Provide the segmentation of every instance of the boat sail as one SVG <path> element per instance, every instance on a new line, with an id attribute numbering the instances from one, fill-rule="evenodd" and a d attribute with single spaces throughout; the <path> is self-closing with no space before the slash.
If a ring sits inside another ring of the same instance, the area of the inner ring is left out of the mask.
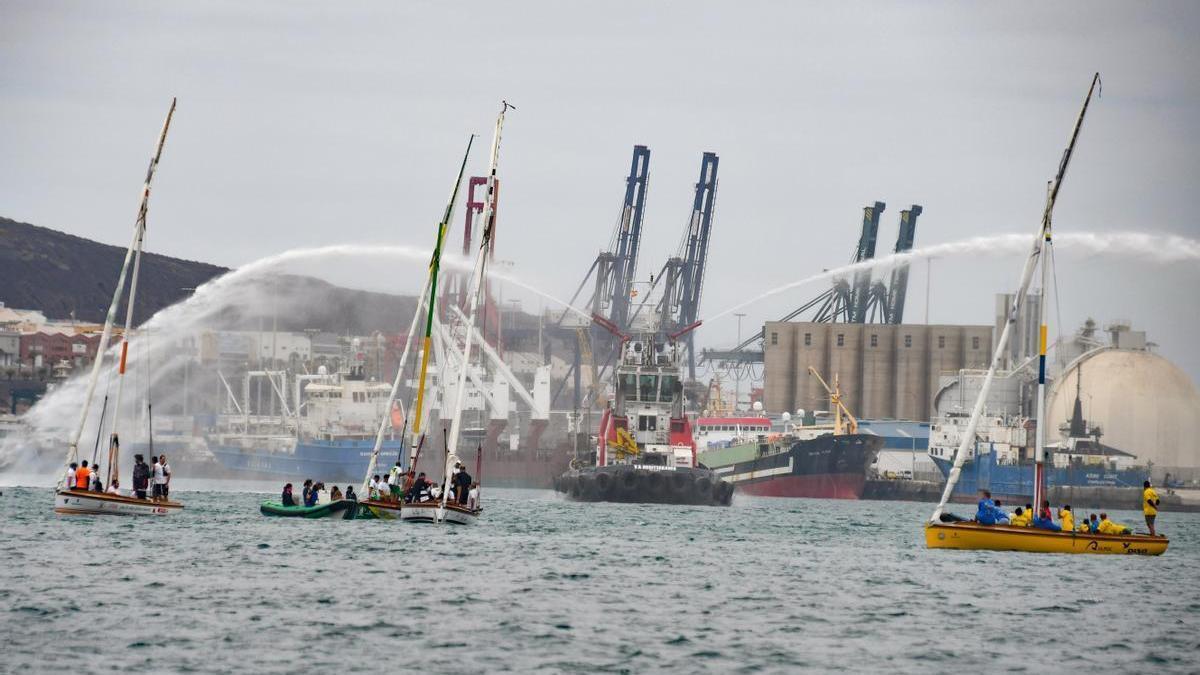
<path id="1" fill-rule="evenodd" d="M 960 519 L 944 512 L 958 479 L 972 443 L 996 372 L 1004 355 L 1010 335 L 1024 305 L 1036 269 L 1040 269 L 1040 282 L 1044 298 L 1049 276 L 1053 210 L 1093 95 L 1100 84 L 1099 73 L 1095 73 L 1054 180 L 1050 184 L 1042 218 L 1029 255 L 1024 263 L 1017 292 L 965 431 L 957 448 L 942 496 L 925 527 L 927 548 L 1073 553 L 1161 555 L 1168 548 L 1167 537 L 1135 534 L 1115 535 L 1087 532 L 1068 532 L 1003 524 L 987 525 Z M 1037 419 L 1035 449 L 1034 506 L 1041 506 L 1045 492 L 1044 460 L 1046 451 L 1045 394 L 1047 338 L 1046 302 L 1039 304 L 1040 320 L 1036 411 Z"/>
<path id="2" fill-rule="evenodd" d="M 108 484 L 112 485 L 119 477 L 119 436 L 117 430 L 130 337 L 133 326 L 133 315 L 145 234 L 151 184 L 161 157 L 166 138 L 176 107 L 176 99 L 173 98 L 146 174 L 132 240 L 127 250 L 108 311 L 75 430 L 69 440 L 66 465 L 74 463 L 78 456 L 78 445 L 87 422 L 89 411 L 113 331 L 116 315 L 128 276 L 132 276 L 117 366 L 118 385 L 113 410 L 113 419 L 108 456 Z M 100 492 L 68 485 L 56 490 L 55 512 L 65 514 L 164 515 L 182 510 L 183 504 L 168 500 L 149 500 L 132 496 Z M 132 275 L 129 274 L 132 261 Z"/>
<path id="3" fill-rule="evenodd" d="M 472 134 L 465 152 L 448 202 L 442 219 L 438 225 L 436 241 L 423 288 L 419 296 L 404 349 L 402 353 L 387 404 L 387 409 L 391 410 L 397 399 L 415 331 L 422 314 L 422 308 L 426 308 L 422 356 L 415 402 L 410 408 L 413 425 L 411 448 L 420 448 L 423 444 L 422 420 L 425 386 L 428 367 L 435 308 L 433 300 L 436 296 L 438 276 L 445 234 L 453 217 L 454 209 L 474 139 Z M 402 496 L 400 501 L 378 498 L 366 499 L 360 503 L 362 515 L 393 520 L 398 517 L 402 500 Z M 373 450 L 360 491 L 364 495 L 369 495 L 369 482 L 376 469 L 384 438 L 390 419 L 386 418 L 380 421 Z M 410 479 L 417 457 L 411 457 L 410 462 Z M 405 415 L 406 425 L 410 415 Z"/>
<path id="4" fill-rule="evenodd" d="M 502 131 L 507 111 L 514 107 L 504 101 L 495 123 L 486 186 L 486 193 L 483 220 L 484 225 L 480 245 L 475 258 L 469 289 L 469 304 L 465 325 L 463 350 L 458 363 L 457 385 L 447 441 L 441 498 L 432 502 L 416 502 L 404 504 L 401 509 L 401 520 L 421 522 L 468 524 L 474 523 L 481 511 L 478 505 L 466 506 L 450 502 L 449 496 L 454 467 L 461 461 L 457 455 L 466 382 L 475 331 L 471 329 L 474 325 L 487 262 L 490 256 L 495 219 L 494 203 L 497 170 Z M 423 391 L 424 371 L 430 348 L 436 288 L 430 288 L 428 317 L 422 365 L 421 388 L 418 392 L 418 409 Z M 414 420 L 419 425 L 419 409 Z M 443 233 L 439 231 L 439 244 Z M 417 456 L 412 461 L 415 468 Z"/>

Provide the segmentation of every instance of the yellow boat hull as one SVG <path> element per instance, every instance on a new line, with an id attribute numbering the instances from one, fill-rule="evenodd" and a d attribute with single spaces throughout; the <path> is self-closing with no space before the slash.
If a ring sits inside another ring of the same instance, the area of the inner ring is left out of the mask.
<path id="1" fill-rule="evenodd" d="M 1108 535 L 1096 533 L 1057 532 L 1034 528 L 1002 525 L 986 526 L 971 522 L 955 523 L 927 523 L 925 527 L 926 547 L 933 549 L 988 550 L 1054 553 L 1141 555 L 1162 555 L 1167 549 L 1170 541 L 1164 536 L 1134 535 Z"/>

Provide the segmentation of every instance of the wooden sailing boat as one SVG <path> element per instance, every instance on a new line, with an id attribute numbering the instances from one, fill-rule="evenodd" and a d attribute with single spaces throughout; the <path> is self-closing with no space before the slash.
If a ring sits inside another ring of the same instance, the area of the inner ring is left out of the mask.
<path id="1" fill-rule="evenodd" d="M 944 516 L 944 509 L 953 491 L 970 448 L 975 442 L 977 427 L 996 371 L 1005 352 L 1010 335 L 1024 305 L 1035 269 L 1040 265 L 1041 283 L 1044 299 L 1047 286 L 1052 240 L 1052 213 L 1091 99 L 1100 81 L 1098 72 L 1093 79 L 1054 180 L 1050 185 L 1046 206 L 1031 252 L 1024 265 L 1017 293 L 965 431 L 956 453 L 940 502 L 925 526 L 927 548 L 986 550 L 1008 550 L 1030 552 L 1161 555 L 1169 545 L 1167 537 L 1136 534 L 1114 535 L 1085 532 L 1059 532 L 1040 528 L 1005 525 L 987 525 Z M 1046 412 L 1045 391 L 1047 339 L 1046 304 L 1044 300 L 1039 305 L 1040 318 L 1039 347 L 1039 371 L 1036 408 L 1037 420 L 1035 449 L 1034 506 L 1041 506 L 1045 492 Z"/>
<path id="2" fill-rule="evenodd" d="M 456 453 L 461 429 L 463 404 L 473 341 L 476 331 L 471 330 L 475 323 L 478 303 L 490 253 L 495 220 L 494 203 L 497 170 L 502 132 L 506 111 L 512 107 L 504 101 L 495 124 L 486 185 L 486 195 L 483 216 L 484 225 L 480 246 L 477 252 L 469 289 L 469 307 L 466 319 L 465 341 L 459 364 L 458 379 L 447 444 L 443 483 L 440 498 L 435 501 L 403 504 L 400 514 L 403 521 L 466 524 L 474 523 L 481 511 L 477 504 L 473 507 L 454 503 L 449 500 L 453 469 L 461 461 Z M 419 409 L 424 383 L 425 367 L 431 345 L 431 334 L 434 317 L 435 289 L 430 288 L 429 307 L 422 365 L 421 386 L 417 397 Z M 412 461 L 415 468 L 417 456 Z M 419 423 L 419 412 L 415 420 Z"/>
<path id="3" fill-rule="evenodd" d="M 118 428 L 121 395 L 123 388 L 143 246 L 151 184 L 161 156 L 176 104 L 173 99 L 147 172 L 132 240 L 127 250 L 106 318 L 77 425 L 70 439 L 65 466 L 75 462 L 78 456 L 78 445 L 87 421 L 89 410 L 113 331 L 115 318 L 132 262 L 132 275 L 117 369 L 118 385 L 113 412 L 113 421 L 108 454 L 108 485 L 118 479 L 120 447 Z M 55 512 L 63 514 L 163 515 L 179 511 L 184 506 L 176 501 L 143 499 L 133 496 L 100 492 L 72 487 L 59 487 L 55 497 Z M 101 412 L 101 426 L 105 414 Z"/>
<path id="4" fill-rule="evenodd" d="M 438 277 L 445 234 L 453 217 L 454 208 L 474 139 L 473 134 L 470 139 L 442 219 L 438 225 L 436 240 L 423 289 L 419 296 L 408 334 L 409 338 L 402 353 L 386 408 L 390 410 L 395 405 L 412 343 L 411 337 L 414 333 L 423 308 L 427 308 L 418 387 L 414 404 L 409 409 L 413 414 L 412 441 L 408 447 L 419 449 L 425 440 L 422 430 L 424 397 L 434 316 Z M 399 500 L 372 498 L 360 501 L 360 515 L 385 519 L 398 519 L 403 499 L 402 494 Z M 364 495 L 369 495 L 369 482 L 376 469 L 386 430 L 391 419 L 384 418 L 379 425 L 371 458 L 368 465 L 360 491 Z M 417 458 L 411 456 L 409 482 Z"/>

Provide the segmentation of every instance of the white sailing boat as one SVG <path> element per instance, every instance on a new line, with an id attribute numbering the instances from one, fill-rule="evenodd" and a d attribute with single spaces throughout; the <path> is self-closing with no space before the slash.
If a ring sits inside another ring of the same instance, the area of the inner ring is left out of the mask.
<path id="1" fill-rule="evenodd" d="M 119 477 L 120 444 L 118 430 L 119 414 L 128 354 L 143 246 L 151 184 L 161 156 L 176 104 L 173 99 L 146 174 L 132 240 L 127 250 L 108 311 L 77 424 L 69 441 L 65 467 L 78 460 L 78 446 L 88 419 L 89 412 L 113 331 L 115 318 L 132 262 L 132 274 L 117 368 L 117 387 L 108 455 L 108 485 L 112 485 Z M 154 500 L 136 497 L 132 491 L 122 494 L 95 491 L 66 484 L 56 490 L 54 510 L 61 514 L 118 515 L 164 515 L 177 512 L 184 507 L 181 503 L 164 499 Z M 105 414 L 101 411 L 101 427 Z"/>
<path id="2" fill-rule="evenodd" d="M 451 425 L 447 439 L 446 455 L 441 493 L 438 499 L 430 502 L 416 502 L 403 504 L 399 513 L 402 521 L 471 524 L 475 522 L 482 510 L 478 504 L 464 505 L 450 501 L 451 482 L 455 475 L 453 470 L 460 462 L 457 452 L 462 423 L 462 413 L 472 346 L 476 333 L 472 328 L 475 324 L 478 305 L 490 252 L 495 221 L 494 200 L 501 136 L 507 110 L 513 107 L 504 101 L 495 124 L 487 178 L 481 242 L 475 258 L 469 289 L 469 304 L 465 323 L 463 352 L 458 362 L 459 367 L 454 406 L 451 411 Z M 436 287 L 430 287 L 428 320 L 431 328 L 434 317 Z M 430 333 L 427 329 L 424 345 L 423 368 L 431 346 Z M 414 453 L 413 464 L 415 468 L 417 457 Z M 419 403 L 416 412 L 419 421 Z M 419 391 L 418 402 L 422 398 Z M 422 388 L 424 377 L 422 369 Z"/>
<path id="3" fill-rule="evenodd" d="M 996 346 L 994 357 L 985 377 L 969 421 L 958 445 L 941 499 L 925 526 L 926 547 L 977 550 L 1007 550 L 1029 552 L 1159 555 L 1165 552 L 1169 543 L 1166 537 L 1135 534 L 1124 535 L 1056 530 L 1000 524 L 988 525 L 951 516 L 945 510 L 976 437 L 976 433 L 995 374 L 1005 353 L 1010 335 L 1024 305 L 1036 269 L 1040 268 L 1042 297 L 1046 298 L 1051 260 L 1053 210 L 1089 105 L 1100 81 L 1098 72 L 1093 79 L 1054 180 L 1050 183 L 1044 212 L 1030 253 L 1025 261 L 1014 302 Z M 1033 503 L 1036 508 L 1043 503 L 1045 493 L 1046 417 L 1045 391 L 1047 339 L 1047 302 L 1040 302 L 1039 371 L 1036 405 L 1035 471 Z"/>
<path id="4" fill-rule="evenodd" d="M 414 401 L 408 409 L 412 414 L 412 437 L 408 447 L 415 448 L 418 453 L 424 442 L 422 427 L 424 421 L 424 395 L 429 363 L 431 336 L 433 328 L 438 276 L 444 239 L 453 216 L 454 208 L 474 139 L 472 135 L 461 163 L 459 171 L 442 219 L 438 226 L 436 241 L 424 286 L 418 297 L 418 301 L 408 333 L 409 338 L 402 353 L 387 403 L 387 409 L 391 410 L 395 406 L 412 344 L 411 338 L 415 332 L 420 318 L 426 318 L 421 364 L 419 370 L 419 382 Z M 360 503 L 361 515 L 385 519 L 398 519 L 403 499 L 402 494 L 400 500 L 379 496 L 368 498 Z M 369 483 L 376 469 L 390 419 L 382 419 L 378 428 L 372 453 L 360 490 L 361 495 L 369 495 Z M 410 456 L 409 461 L 410 469 L 405 481 L 410 484 L 418 456 Z M 406 431 L 410 418 L 409 414 L 403 412 Z"/>

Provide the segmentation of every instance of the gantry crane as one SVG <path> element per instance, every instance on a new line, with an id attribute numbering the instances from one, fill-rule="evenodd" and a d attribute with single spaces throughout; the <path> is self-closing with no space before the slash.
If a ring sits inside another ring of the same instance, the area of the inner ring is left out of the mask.
<path id="1" fill-rule="evenodd" d="M 870 270 L 856 270 L 851 282 L 836 279 L 830 288 L 779 319 L 782 322 L 791 321 L 813 309 L 812 322 L 879 323 L 902 324 L 909 265 L 906 260 L 893 267 L 887 286 L 880 280 L 872 283 Z M 704 350 L 701 361 L 732 363 L 761 363 L 764 356 L 760 347 L 765 333 L 761 330 L 730 350 Z M 880 215 L 886 206 L 883 202 L 877 202 L 865 208 L 859 242 L 850 263 L 866 262 L 874 257 Z M 902 253 L 912 249 L 917 221 L 924 208 L 915 204 L 910 208 L 901 212 L 899 230 L 894 252 Z"/>

